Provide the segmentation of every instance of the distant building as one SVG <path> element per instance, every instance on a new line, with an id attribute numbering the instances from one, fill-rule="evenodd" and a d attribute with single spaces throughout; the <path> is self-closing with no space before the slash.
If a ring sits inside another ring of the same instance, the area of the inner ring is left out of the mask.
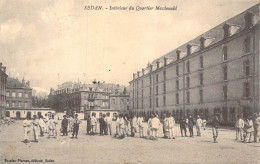
<path id="1" fill-rule="evenodd" d="M 126 93 L 120 93 L 122 94 L 117 93 L 119 94 L 112 94 L 109 96 L 110 108 L 111 109 L 117 110 L 120 114 L 129 114 L 129 105 L 130 95 Z"/>
<path id="2" fill-rule="evenodd" d="M 6 67 L 3 66 L 1 62 L 0 65 L 0 119 L 4 118 L 5 117 L 6 109 L 6 93 L 7 83 L 7 79 L 8 75 L 6 73 Z"/>
<path id="3" fill-rule="evenodd" d="M 130 82 L 130 107 L 132 112 L 138 115 L 146 116 L 156 112 L 160 116 L 164 113 L 172 113 L 178 121 L 181 116 L 188 115 L 200 115 L 210 120 L 213 115 L 219 115 L 221 122 L 234 122 L 236 116 L 241 115 L 246 117 L 252 113 L 260 111 L 260 104 L 259 71 L 260 73 L 259 42 L 259 3 L 249 9 L 215 27 L 192 40 L 180 46 L 149 64 L 141 70 L 133 74 L 133 78 Z"/>
<path id="4" fill-rule="evenodd" d="M 73 115 L 73 113 L 88 113 L 91 111 L 105 110 L 110 110 L 109 107 L 109 95 L 115 92 L 115 89 L 120 89 L 121 91 L 123 87 L 122 87 L 118 85 L 102 83 L 86 84 L 67 82 L 60 85 L 57 88 L 57 90 L 53 90 L 51 89 L 50 97 L 53 101 L 53 108 L 57 109 L 57 112 L 62 112 L 66 111 L 68 114 Z"/>

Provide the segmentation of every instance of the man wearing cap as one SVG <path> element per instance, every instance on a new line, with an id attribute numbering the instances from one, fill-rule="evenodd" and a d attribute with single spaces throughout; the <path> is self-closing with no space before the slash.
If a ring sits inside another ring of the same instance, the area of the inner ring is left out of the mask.
<path id="1" fill-rule="evenodd" d="M 63 118 L 61 125 L 62 123 L 62 128 L 63 136 L 67 135 L 66 136 L 68 135 L 68 120 L 66 115 L 63 116 L 64 120 Z"/>

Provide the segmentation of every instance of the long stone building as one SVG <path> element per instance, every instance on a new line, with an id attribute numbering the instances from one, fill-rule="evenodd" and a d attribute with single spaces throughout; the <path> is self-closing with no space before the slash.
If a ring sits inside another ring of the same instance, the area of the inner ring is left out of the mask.
<path id="1" fill-rule="evenodd" d="M 6 67 L 3 66 L 1 62 L 0 65 L 0 119 L 4 118 L 5 117 L 6 107 L 6 93 L 7 83 L 7 79 L 8 75 L 6 73 Z"/>
<path id="2" fill-rule="evenodd" d="M 259 112 L 260 106 L 259 101 L 259 72 L 260 68 L 259 63 L 259 3 L 238 15 L 224 22 L 192 40 L 157 59 L 138 72 L 133 74 L 133 80 L 130 81 L 130 111 L 135 114 L 139 115 L 146 116 L 152 113 L 158 113 L 160 117 L 164 113 L 172 113 L 177 120 L 183 115 L 196 115 L 200 114 L 210 120 L 214 113 L 218 115 L 222 122 L 233 122 L 236 116 L 241 114 L 246 116 L 255 112 Z"/>

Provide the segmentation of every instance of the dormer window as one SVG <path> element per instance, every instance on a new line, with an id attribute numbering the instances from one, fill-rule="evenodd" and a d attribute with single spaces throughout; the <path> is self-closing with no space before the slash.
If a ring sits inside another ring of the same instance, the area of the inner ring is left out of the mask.
<path id="1" fill-rule="evenodd" d="M 214 39 L 215 38 L 207 37 L 201 37 L 200 40 L 200 49 L 202 49 L 206 47 L 212 43 Z"/>
<path id="2" fill-rule="evenodd" d="M 160 62 L 158 60 L 157 62 L 157 69 L 159 69 L 159 68 L 160 64 L 159 66 Z"/>
<path id="3" fill-rule="evenodd" d="M 176 52 L 177 60 L 181 59 L 180 58 L 180 50 L 177 50 Z"/>
<path id="4" fill-rule="evenodd" d="M 229 37 L 230 36 L 234 35 L 238 30 L 239 32 L 240 26 L 238 25 L 230 24 L 226 23 L 223 27 L 224 31 L 224 37 L 225 39 Z"/>
<path id="5" fill-rule="evenodd" d="M 255 15 L 251 12 L 247 12 L 244 17 L 245 21 L 245 28 L 249 28 L 255 25 L 256 24 Z"/>
<path id="6" fill-rule="evenodd" d="M 167 59 L 168 58 L 164 57 L 164 66 L 168 65 L 167 64 Z"/>
<path id="7" fill-rule="evenodd" d="M 188 44 L 187 47 L 187 55 L 189 55 L 193 53 L 194 51 L 195 53 L 195 51 L 198 47 L 198 45 L 194 44 Z"/>

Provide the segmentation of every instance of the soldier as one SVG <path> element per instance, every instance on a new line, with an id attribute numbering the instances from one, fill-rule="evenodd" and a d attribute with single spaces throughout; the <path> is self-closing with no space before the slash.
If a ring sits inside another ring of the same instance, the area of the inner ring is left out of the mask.
<path id="1" fill-rule="evenodd" d="M 187 133 L 186 135 L 187 129 L 186 131 L 187 125 L 186 120 L 184 116 L 183 115 L 180 121 L 180 127 L 182 138 L 183 136 L 183 130 L 186 138 L 187 137 Z"/>
<path id="2" fill-rule="evenodd" d="M 29 136 L 32 122 L 29 120 L 29 116 L 27 115 L 26 119 L 23 121 L 24 133 L 24 141 L 25 143 L 29 142 Z"/>
<path id="3" fill-rule="evenodd" d="M 90 134 L 91 126 L 90 122 L 91 124 L 91 119 L 89 115 L 88 114 L 87 121 L 87 129 L 86 129 L 88 136 Z"/>
<path id="4" fill-rule="evenodd" d="M 38 142 L 39 134 L 39 121 L 38 116 L 34 115 L 34 117 L 33 115 L 34 119 L 32 123 L 33 127 L 33 131 L 34 141 L 37 142 Z"/>
<path id="5" fill-rule="evenodd" d="M 62 128 L 63 136 L 67 135 L 66 136 L 68 135 L 68 121 L 66 115 L 63 116 L 64 120 L 63 118 L 61 125 L 62 123 Z"/>
<path id="6" fill-rule="evenodd" d="M 243 141 L 243 135 L 244 121 L 241 117 L 242 116 L 238 116 L 238 118 L 235 125 L 236 129 L 236 140 L 238 140 L 239 138 L 239 134 L 240 136 L 241 141 L 242 139 Z"/>
<path id="7" fill-rule="evenodd" d="M 139 127 L 139 132 L 140 138 L 143 138 L 144 136 L 144 130 L 143 132 L 144 127 L 143 120 L 144 122 L 143 117 L 140 116 L 139 118 L 138 116 L 137 123 Z"/>
<path id="8" fill-rule="evenodd" d="M 106 128 L 107 128 L 106 133 L 110 132 L 109 133 L 111 136 L 112 134 L 112 118 L 110 117 L 110 113 L 107 113 L 107 116 L 105 117 L 105 121 L 107 125 Z"/>
<path id="9" fill-rule="evenodd" d="M 196 122 L 196 126 L 197 136 L 201 136 L 201 133 L 202 121 L 199 115 L 198 114 Z"/>
<path id="10" fill-rule="evenodd" d="M 219 120 L 217 116 L 218 115 L 214 116 L 212 123 L 212 131 L 213 135 L 214 143 L 217 143 L 218 132 Z"/>
<path id="11" fill-rule="evenodd" d="M 77 139 L 77 137 L 79 129 L 79 125 L 81 122 L 82 121 L 78 119 L 78 114 L 75 114 L 75 117 L 72 122 L 73 124 L 73 128 L 72 139 L 74 138 L 74 134 L 76 139 Z"/>
<path id="12" fill-rule="evenodd" d="M 188 125 L 189 130 L 190 134 L 190 137 L 194 137 L 193 130 L 194 123 L 193 120 L 192 116 L 189 116 Z"/>
<path id="13" fill-rule="evenodd" d="M 54 119 L 54 113 L 50 119 L 48 125 L 49 123 L 48 128 L 49 128 L 48 139 L 50 138 L 51 134 L 54 136 L 55 139 L 57 136 L 57 129 L 56 125 L 58 124 L 57 120 Z"/>
<path id="14" fill-rule="evenodd" d="M 133 119 L 132 117 L 130 124 L 131 122 L 131 136 L 134 137 L 137 130 L 136 131 L 137 125 L 137 119 L 135 115 L 134 114 Z"/>

